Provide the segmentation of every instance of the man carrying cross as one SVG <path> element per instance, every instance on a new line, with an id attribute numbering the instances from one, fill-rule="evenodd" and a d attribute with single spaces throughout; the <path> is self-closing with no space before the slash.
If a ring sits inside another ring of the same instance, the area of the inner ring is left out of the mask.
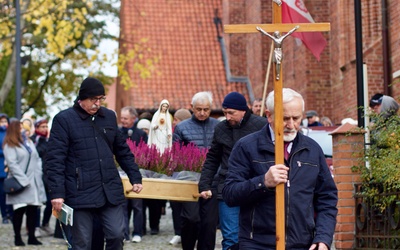
<path id="1" fill-rule="evenodd" d="M 240 206 L 239 249 L 276 249 L 275 195 L 275 187 L 280 184 L 285 184 L 285 205 L 286 228 L 285 249 L 315 249 L 322 250 L 329 249 L 331 245 L 336 223 L 337 207 L 337 189 L 329 170 L 322 150 L 316 142 L 298 132 L 300 128 L 304 110 L 304 100 L 300 94 L 291 89 L 283 88 L 283 133 L 285 157 L 284 164 L 275 164 L 275 132 L 274 91 L 269 94 L 266 103 L 267 109 L 266 113 L 269 124 L 259 131 L 239 140 L 235 145 L 229 159 L 229 167 L 227 177 L 223 191 L 223 198 L 229 206 Z"/>

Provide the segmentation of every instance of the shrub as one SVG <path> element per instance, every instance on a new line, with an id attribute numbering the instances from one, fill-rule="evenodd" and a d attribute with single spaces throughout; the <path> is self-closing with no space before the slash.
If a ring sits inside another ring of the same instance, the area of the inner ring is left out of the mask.
<path id="1" fill-rule="evenodd" d="M 375 124 L 371 126 L 371 145 L 365 149 L 365 153 L 364 162 L 368 162 L 368 168 L 365 163 L 358 167 L 361 173 L 362 182 L 362 195 L 368 199 L 378 208 L 382 211 L 390 206 L 394 202 L 398 202 L 395 193 L 400 190 L 400 156 L 399 152 L 400 144 L 400 118 L 397 116 L 393 116 L 387 119 L 377 115 L 371 116 L 371 117 Z"/>

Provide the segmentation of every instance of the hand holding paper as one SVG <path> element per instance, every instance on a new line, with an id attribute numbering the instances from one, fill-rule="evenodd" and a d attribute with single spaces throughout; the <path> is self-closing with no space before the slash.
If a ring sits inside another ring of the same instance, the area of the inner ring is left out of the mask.
<path id="1" fill-rule="evenodd" d="M 73 208 L 70 207 L 64 203 L 63 203 L 60 211 L 57 212 L 54 208 L 53 211 L 53 215 L 60 221 L 64 224 L 67 225 L 73 225 Z"/>
<path id="2" fill-rule="evenodd" d="M 51 201 L 53 209 L 54 210 L 58 212 L 60 212 L 63 204 L 64 203 L 64 199 L 62 198 L 55 198 L 57 199 L 52 199 Z"/>

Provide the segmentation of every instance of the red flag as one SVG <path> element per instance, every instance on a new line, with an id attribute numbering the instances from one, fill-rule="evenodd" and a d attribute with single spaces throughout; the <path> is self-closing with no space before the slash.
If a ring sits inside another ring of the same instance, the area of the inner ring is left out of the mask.
<path id="1" fill-rule="evenodd" d="M 282 0 L 282 23 L 314 23 L 314 21 L 304 4 L 303 0 Z M 327 43 L 326 39 L 323 37 L 322 33 L 318 32 L 293 32 L 292 36 L 299 38 L 304 44 L 312 53 L 316 57 L 319 62 L 320 59 L 320 55 Z"/>

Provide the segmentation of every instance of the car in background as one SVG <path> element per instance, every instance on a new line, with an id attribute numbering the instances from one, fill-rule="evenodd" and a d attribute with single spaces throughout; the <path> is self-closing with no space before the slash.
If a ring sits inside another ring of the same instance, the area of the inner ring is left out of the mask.
<path id="1" fill-rule="evenodd" d="M 323 126 L 316 126 L 314 127 L 308 127 L 302 128 L 302 133 L 307 136 L 313 139 L 319 144 L 323 151 L 327 164 L 330 169 L 332 175 L 333 177 L 333 162 L 332 158 L 333 152 L 333 145 L 331 133 L 339 126 L 333 126 L 329 127 Z"/>

